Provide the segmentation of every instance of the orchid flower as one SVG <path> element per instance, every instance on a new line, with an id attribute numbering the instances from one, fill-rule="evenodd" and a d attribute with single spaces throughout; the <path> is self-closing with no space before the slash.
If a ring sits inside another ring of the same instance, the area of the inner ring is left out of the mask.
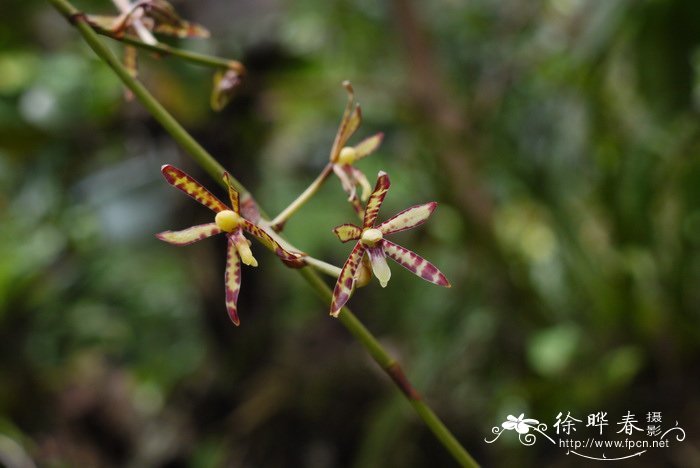
<path id="1" fill-rule="evenodd" d="M 348 101 L 330 153 L 330 160 L 334 172 L 340 180 L 343 190 L 349 195 L 348 199 L 359 214 L 361 214 L 362 208 L 359 200 L 366 201 L 371 191 L 371 187 L 366 177 L 359 169 L 355 168 L 353 164 L 374 152 L 382 142 L 383 133 L 379 133 L 367 138 L 354 146 L 346 146 L 347 142 L 358 128 L 362 120 L 360 105 L 355 103 L 354 91 L 350 82 L 346 81 L 342 83 L 348 94 Z M 357 196 L 357 186 L 363 188 L 361 197 Z"/>
<path id="2" fill-rule="evenodd" d="M 384 236 L 416 227 L 424 223 L 436 208 L 438 203 L 433 202 L 412 206 L 375 227 L 375 221 L 382 203 L 390 187 L 390 181 L 386 172 L 379 172 L 375 188 L 369 198 L 364 214 L 362 227 L 351 224 L 344 224 L 336 227 L 333 231 L 342 242 L 358 240 L 341 271 L 334 289 L 330 311 L 331 315 L 337 317 L 341 309 L 351 296 L 358 279 L 358 269 L 365 253 L 368 255 L 374 275 L 377 277 L 382 287 L 386 287 L 391 275 L 386 259 L 387 256 L 426 281 L 445 287 L 451 286 L 444 274 L 435 266 L 413 252 L 385 239 Z"/>
<path id="3" fill-rule="evenodd" d="M 240 262 L 255 267 L 259 264 L 253 256 L 250 248 L 251 242 L 244 237 L 244 231 L 251 234 L 267 247 L 273 251 L 284 261 L 293 262 L 299 260 L 300 254 L 288 252 L 263 229 L 242 216 L 240 208 L 239 195 L 232 185 L 227 172 L 223 173 L 228 189 L 231 207 L 226 205 L 189 175 L 174 166 L 164 165 L 161 170 L 167 182 L 216 213 L 214 222 L 194 226 L 181 231 L 167 231 L 156 234 L 159 239 L 178 246 L 184 246 L 221 233 L 226 233 L 228 244 L 225 278 L 226 304 L 229 316 L 235 326 L 240 324 L 237 312 L 237 302 L 241 281 L 241 271 Z"/>
<path id="4" fill-rule="evenodd" d="M 121 13 L 117 16 L 88 15 L 91 24 L 110 32 L 115 35 L 122 35 L 127 32 L 138 36 L 140 40 L 149 45 L 157 45 L 158 41 L 152 34 L 156 33 L 183 38 L 188 37 L 209 37 L 209 31 L 197 24 L 186 21 L 179 16 L 172 5 L 167 0 L 140 0 L 132 3 L 128 0 L 112 0 Z M 137 72 L 137 51 L 133 46 L 125 46 L 125 66 L 135 78 Z"/>

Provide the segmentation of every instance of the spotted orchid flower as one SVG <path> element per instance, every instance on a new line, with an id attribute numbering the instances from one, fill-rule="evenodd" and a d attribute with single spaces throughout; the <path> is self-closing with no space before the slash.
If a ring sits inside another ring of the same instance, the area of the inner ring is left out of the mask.
<path id="1" fill-rule="evenodd" d="M 375 221 L 382 203 L 390 187 L 390 181 L 387 173 L 379 172 L 375 188 L 369 198 L 364 214 L 362 227 L 351 224 L 344 224 L 336 227 L 333 231 L 342 242 L 358 240 L 351 252 L 340 273 L 333 292 L 330 314 L 337 317 L 341 309 L 351 296 L 358 279 L 358 268 L 363 260 L 365 252 L 369 258 L 373 272 L 383 288 L 387 285 L 391 275 L 386 259 L 387 256 L 426 281 L 445 287 L 451 286 L 444 274 L 435 266 L 413 252 L 387 240 L 384 236 L 416 227 L 424 223 L 436 208 L 438 203 L 433 202 L 412 206 L 375 227 Z"/>
<path id="2" fill-rule="evenodd" d="M 191 197 L 216 213 L 214 222 L 195 226 L 179 231 L 167 231 L 156 234 L 159 239 L 174 245 L 184 246 L 224 232 L 228 239 L 228 245 L 225 277 L 226 303 L 229 317 L 236 326 L 240 324 L 237 312 L 237 302 L 241 281 L 241 262 L 255 268 L 258 264 L 250 249 L 251 242 L 244 237 L 244 232 L 250 233 L 284 261 L 293 262 L 299 259 L 299 254 L 289 252 L 283 248 L 264 230 L 241 215 L 238 192 L 232 187 L 228 173 L 224 173 L 224 179 L 227 183 L 231 207 L 227 206 L 189 175 L 172 165 L 163 165 L 161 171 L 168 183 Z"/>
<path id="3" fill-rule="evenodd" d="M 366 201 L 371 191 L 371 187 L 366 177 L 359 169 L 355 168 L 353 164 L 374 152 L 382 142 L 383 133 L 379 133 L 367 138 L 354 146 L 346 146 L 347 142 L 359 127 L 362 119 L 360 105 L 355 103 L 354 91 L 350 82 L 346 80 L 343 84 L 348 94 L 348 101 L 330 153 L 330 160 L 334 172 L 340 180 L 343 189 L 349 196 L 348 200 L 352 203 L 357 212 L 361 214 L 362 208 L 360 201 Z M 357 191 L 359 185 L 362 190 L 362 195 L 358 198 Z"/>
<path id="4" fill-rule="evenodd" d="M 158 41 L 153 34 L 154 33 L 184 38 L 189 37 L 197 37 L 204 38 L 209 37 L 209 31 L 197 24 L 186 21 L 179 16 L 172 5 L 167 0 L 140 0 L 133 2 L 129 0 L 112 0 L 120 14 L 116 16 L 88 15 L 88 19 L 92 25 L 118 36 L 128 33 L 135 35 L 143 42 L 150 45 L 157 45 Z M 137 52 L 135 47 L 127 45 L 124 51 L 124 64 L 132 76 L 137 76 Z"/>

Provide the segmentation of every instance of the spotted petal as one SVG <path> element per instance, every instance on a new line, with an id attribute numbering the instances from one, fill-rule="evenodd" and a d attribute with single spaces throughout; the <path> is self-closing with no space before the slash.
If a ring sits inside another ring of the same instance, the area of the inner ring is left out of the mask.
<path id="1" fill-rule="evenodd" d="M 237 327 L 240 323 L 237 311 L 237 303 L 241 282 L 241 267 L 237 249 L 232 236 L 229 236 L 227 254 L 227 258 L 225 274 L 226 307 L 231 320 Z"/>
<path id="2" fill-rule="evenodd" d="M 363 224 L 364 228 L 369 228 L 373 226 L 382 203 L 390 186 L 390 182 L 388 174 L 382 171 L 378 172 L 378 178 L 374 190 L 370 196 L 365 210 Z"/>
<path id="3" fill-rule="evenodd" d="M 333 231 L 341 242 L 347 242 L 351 240 L 358 240 L 362 233 L 361 229 L 359 227 L 352 224 L 343 224 L 334 228 Z"/>
<path id="4" fill-rule="evenodd" d="M 437 206 L 437 202 L 431 202 L 425 204 L 413 206 L 399 213 L 393 217 L 376 227 L 385 235 L 403 231 L 409 229 L 410 229 L 425 223 Z"/>
<path id="5" fill-rule="evenodd" d="M 240 214 L 240 210 L 239 195 L 235 189 L 231 180 L 230 174 L 228 172 L 224 172 L 223 177 L 225 183 L 228 189 L 230 199 L 232 208 L 235 213 Z"/>
<path id="6" fill-rule="evenodd" d="M 284 261 L 298 261 L 302 255 L 299 253 L 290 252 L 286 250 L 263 229 L 245 219 L 242 219 L 242 225 L 243 229 L 252 234 L 262 243 Z"/>
<path id="7" fill-rule="evenodd" d="M 372 136 L 365 139 L 358 144 L 354 148 L 356 153 L 355 162 L 369 155 L 375 151 L 380 145 L 383 139 L 384 134 L 380 132 Z"/>
<path id="8" fill-rule="evenodd" d="M 342 308 L 352 295 L 356 279 L 355 276 L 357 269 L 360 264 L 365 248 L 359 241 L 349 256 L 342 269 L 335 286 L 333 293 L 330 311 L 331 316 L 337 317 Z"/>
<path id="9" fill-rule="evenodd" d="M 222 232 L 216 225 L 215 223 L 210 223 L 206 224 L 198 225 L 179 231 L 166 231 L 156 234 L 156 237 L 171 244 L 181 246 L 188 245 L 203 239 L 213 236 Z"/>
<path id="10" fill-rule="evenodd" d="M 167 182 L 174 186 L 200 203 L 205 206 L 216 212 L 228 210 L 228 207 L 193 178 L 181 170 L 171 165 L 163 165 L 161 170 Z"/>
<path id="11" fill-rule="evenodd" d="M 432 264 L 423 258 L 411 251 L 384 239 L 383 238 L 382 243 L 384 251 L 388 256 L 401 265 L 418 276 L 425 280 L 443 287 L 451 287 L 450 283 L 442 272 Z"/>
<path id="12" fill-rule="evenodd" d="M 348 140 L 357 129 L 361 122 L 361 111 L 360 106 L 355 104 L 354 99 L 354 91 L 350 82 L 346 81 L 342 83 L 348 94 L 348 98 L 345 110 L 339 127 L 331 150 L 330 161 L 335 162 L 339 155 L 341 150 L 345 145 Z"/>

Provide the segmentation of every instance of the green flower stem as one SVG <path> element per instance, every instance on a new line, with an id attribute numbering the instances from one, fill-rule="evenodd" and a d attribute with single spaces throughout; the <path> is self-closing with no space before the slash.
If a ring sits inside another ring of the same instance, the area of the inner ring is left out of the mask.
<path id="1" fill-rule="evenodd" d="M 286 208 L 271 221 L 270 221 L 269 225 L 274 231 L 279 232 L 283 229 L 285 224 L 289 218 L 305 204 L 322 186 L 332 172 L 333 168 L 332 163 L 328 163 L 324 168 L 317 178 Z"/>
<path id="2" fill-rule="evenodd" d="M 245 67 L 240 62 L 209 55 L 197 53 L 174 47 L 168 45 L 160 42 L 156 44 L 149 44 L 142 41 L 135 37 L 128 35 L 117 35 L 108 30 L 92 24 L 93 29 L 99 34 L 120 42 L 142 49 L 148 50 L 166 56 L 174 56 L 193 63 L 219 69 L 232 69 L 237 71 L 242 74 L 245 72 Z"/>
<path id="3" fill-rule="evenodd" d="M 479 467 L 477 463 L 432 410 L 422 399 L 420 395 L 412 386 L 399 364 L 383 347 L 374 336 L 351 311 L 348 307 L 343 307 L 338 317 L 341 322 L 349 331 L 365 348 L 379 366 L 388 374 L 435 436 L 462 467 Z M 319 276 L 312 271 L 303 268 L 300 272 L 321 298 L 326 301 L 331 301 L 332 293 L 329 287 L 323 282 Z"/>
<path id="4" fill-rule="evenodd" d="M 76 27 L 88 44 L 99 57 L 109 65 L 123 82 L 134 94 L 152 115 L 213 179 L 223 185 L 222 176 L 224 169 L 209 153 L 190 136 L 187 132 L 138 81 L 133 78 L 114 55 L 100 40 L 97 34 L 88 23 L 86 17 L 82 14 L 66 0 L 47 0 Z M 433 433 L 438 441 L 443 445 L 460 465 L 467 467 L 477 467 L 478 465 L 429 407 L 411 385 L 397 361 L 390 356 L 375 337 L 364 326 L 348 308 L 344 307 L 338 319 L 362 345 L 382 369 L 387 373 L 411 404 L 416 412 Z M 303 268 L 298 270 L 320 297 L 327 301 L 331 298 L 332 292 L 328 286 L 313 269 Z M 231 177 L 232 184 L 241 194 L 248 193 L 241 183 Z"/>
<path id="5" fill-rule="evenodd" d="M 309 256 L 304 258 L 305 262 L 309 265 L 326 274 L 335 278 L 340 277 L 341 268 Z"/>

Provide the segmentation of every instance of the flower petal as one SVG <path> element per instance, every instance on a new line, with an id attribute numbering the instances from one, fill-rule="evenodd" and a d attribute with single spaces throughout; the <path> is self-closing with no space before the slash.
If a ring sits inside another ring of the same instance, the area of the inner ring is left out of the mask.
<path id="1" fill-rule="evenodd" d="M 179 16 L 172 5 L 167 0 L 149 0 L 140 2 L 140 6 L 143 10 L 145 16 L 153 20 L 155 32 L 183 38 L 188 37 L 209 37 L 210 33 L 203 27 L 194 23 L 190 23 Z"/>
<path id="2" fill-rule="evenodd" d="M 362 233 L 361 229 L 359 227 L 352 224 L 343 224 L 334 228 L 333 231 L 341 242 L 347 242 L 351 240 L 358 240 Z"/>
<path id="3" fill-rule="evenodd" d="M 247 192 L 240 196 L 240 214 L 246 219 L 251 222 L 255 224 L 259 223 L 261 219 L 260 212 L 258 206 L 256 202 L 250 194 Z"/>
<path id="4" fill-rule="evenodd" d="M 242 228 L 253 235 L 262 243 L 284 261 L 291 261 L 293 262 L 298 260 L 302 257 L 302 253 L 290 252 L 285 249 L 276 241 L 262 228 L 255 225 L 246 219 L 242 219 Z"/>
<path id="5" fill-rule="evenodd" d="M 354 100 L 354 91 L 350 82 L 346 81 L 342 83 L 346 89 L 348 96 L 346 107 L 331 150 L 330 157 L 330 162 L 336 162 L 341 150 L 345 145 L 348 140 L 357 129 L 361 122 L 361 110 L 359 105 L 355 105 Z"/>
<path id="6" fill-rule="evenodd" d="M 385 172 L 381 171 L 378 174 L 378 178 L 374 190 L 370 196 L 365 210 L 363 224 L 364 228 L 369 228 L 373 226 L 382 203 L 390 186 L 390 181 L 388 176 Z"/>
<path id="7" fill-rule="evenodd" d="M 153 35 L 150 29 L 145 25 L 141 19 L 137 18 L 133 18 L 130 22 L 130 25 L 136 33 L 141 40 L 143 42 L 150 45 L 157 45 L 158 43 L 157 39 Z"/>
<path id="8" fill-rule="evenodd" d="M 353 175 L 352 171 L 352 167 L 349 165 L 333 164 L 333 170 L 340 180 L 342 188 L 349 196 L 348 201 L 352 201 L 356 196 L 356 186 Z"/>
<path id="9" fill-rule="evenodd" d="M 216 223 L 210 223 L 206 224 L 198 225 L 179 231 L 166 231 L 156 234 L 157 238 L 174 245 L 183 246 L 188 245 L 203 239 L 213 236 L 222 232 L 217 226 Z"/>
<path id="10" fill-rule="evenodd" d="M 222 202 L 193 178 L 181 170 L 171 165 L 163 165 L 161 170 L 167 182 L 191 197 L 203 205 L 216 212 L 224 211 L 230 209 Z"/>
<path id="11" fill-rule="evenodd" d="M 212 92 L 210 98 L 210 104 L 213 110 L 220 111 L 229 103 L 241 86 L 245 70 L 243 66 L 237 62 L 232 62 L 229 68 L 217 70 L 214 75 L 213 80 Z"/>
<path id="12" fill-rule="evenodd" d="M 230 174 L 225 171 L 223 175 L 223 179 L 228 189 L 230 199 L 232 208 L 235 213 L 240 214 L 240 210 L 239 195 L 233 186 L 233 184 L 230 178 Z"/>
<path id="13" fill-rule="evenodd" d="M 356 153 L 355 162 L 367 156 L 375 151 L 380 145 L 385 135 L 381 132 L 365 139 L 358 144 L 354 148 Z"/>
<path id="14" fill-rule="evenodd" d="M 388 256 L 401 265 L 418 276 L 425 280 L 440 286 L 447 287 L 451 287 L 450 283 L 441 271 L 428 261 L 411 251 L 384 239 L 383 238 L 382 244 L 384 251 Z"/>
<path id="15" fill-rule="evenodd" d="M 437 202 L 432 202 L 413 206 L 399 213 L 388 220 L 376 227 L 385 235 L 391 234 L 413 228 L 425 223 L 437 206 Z"/>
<path id="16" fill-rule="evenodd" d="M 512 421 L 507 421 L 502 423 L 502 427 L 507 430 L 512 430 L 516 428 L 517 423 Z"/>
<path id="17" fill-rule="evenodd" d="M 356 280 L 355 275 L 357 269 L 360 263 L 365 247 L 359 241 L 351 252 L 342 269 L 335 286 L 333 293 L 330 311 L 330 315 L 337 317 L 341 309 L 349 299 L 353 292 L 354 286 Z"/>
<path id="18" fill-rule="evenodd" d="M 364 202 L 368 199 L 371 193 L 372 189 L 369 182 L 363 172 L 356 168 L 351 166 L 354 182 L 356 186 L 358 185 L 362 187 L 362 192 L 361 198 Z"/>
<path id="19" fill-rule="evenodd" d="M 240 323 L 237 313 L 237 302 L 240 289 L 241 279 L 241 273 L 240 260 L 233 236 L 229 236 L 228 241 L 227 258 L 225 275 L 226 306 L 230 319 L 237 327 Z"/>
<path id="20" fill-rule="evenodd" d="M 368 253 L 372 267 L 372 271 L 379 281 L 382 287 L 386 287 L 391 276 L 391 272 L 386 261 L 385 253 L 380 244 L 374 247 L 367 248 Z"/>

